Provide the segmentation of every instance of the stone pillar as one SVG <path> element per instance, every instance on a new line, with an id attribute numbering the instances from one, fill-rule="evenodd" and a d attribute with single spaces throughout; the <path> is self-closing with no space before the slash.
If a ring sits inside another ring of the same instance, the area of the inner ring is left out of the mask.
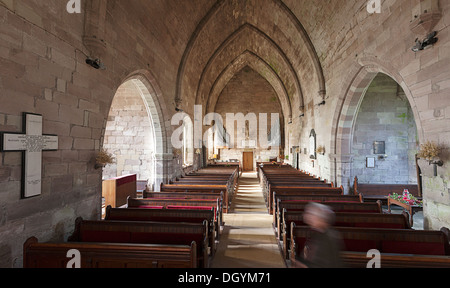
<path id="1" fill-rule="evenodd" d="M 107 4 L 107 0 L 92 0 L 87 2 L 86 6 L 85 23 L 85 33 L 83 37 L 83 43 L 90 53 L 91 58 L 98 59 L 105 54 L 106 50 L 106 42 L 104 41 L 105 27 Z"/>
<path id="2" fill-rule="evenodd" d="M 167 184 L 169 180 L 173 178 L 173 161 L 174 157 L 172 153 L 164 153 L 162 154 L 155 154 L 155 160 L 154 158 L 155 164 L 155 177 L 154 175 L 155 182 L 154 191 L 156 192 L 160 192 L 160 184 L 162 183 Z"/>
<path id="3" fill-rule="evenodd" d="M 329 154 L 330 160 L 331 165 L 330 174 L 336 187 L 340 187 L 342 185 L 346 194 L 350 194 L 353 184 L 353 177 L 352 173 L 353 159 L 353 155 L 349 155 Z"/>

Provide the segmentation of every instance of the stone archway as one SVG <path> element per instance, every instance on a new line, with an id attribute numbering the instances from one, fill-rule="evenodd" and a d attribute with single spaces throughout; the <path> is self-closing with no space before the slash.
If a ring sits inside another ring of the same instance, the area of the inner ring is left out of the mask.
<path id="1" fill-rule="evenodd" d="M 138 71 L 127 76 L 119 88 L 125 85 L 133 88 L 145 110 L 144 114 L 141 112 L 141 116 L 146 114 L 146 119 L 140 125 L 146 126 L 145 122 L 146 120 L 151 128 L 148 130 L 151 134 L 145 137 L 152 137 L 151 141 L 140 139 L 138 141 L 143 141 L 150 146 L 143 148 L 152 152 L 144 154 L 143 158 L 147 157 L 151 157 L 151 161 L 147 159 L 144 161 L 151 162 L 152 175 L 149 180 L 149 184 L 153 186 L 155 191 L 159 191 L 160 183 L 166 183 L 173 173 L 173 166 L 172 162 L 173 158 L 172 149 L 167 138 L 172 128 L 166 124 L 164 115 L 169 115 L 160 89 L 150 72 L 146 71 Z M 107 142 L 106 135 L 103 140 L 105 146 Z M 105 130 L 109 129 L 106 126 Z"/>
<path id="2" fill-rule="evenodd" d="M 343 90 L 337 104 L 337 109 L 333 121 L 331 143 L 332 152 L 330 156 L 331 163 L 331 175 L 333 182 L 340 186 L 341 184 L 347 192 L 352 185 L 353 165 L 352 147 L 353 133 L 353 128 L 357 117 L 358 110 L 370 84 L 379 73 L 385 74 L 397 82 L 402 89 L 411 107 L 414 117 L 417 130 L 417 137 L 423 140 L 423 132 L 417 107 L 412 96 L 411 92 L 405 83 L 401 75 L 388 63 L 383 62 L 373 57 L 367 57 L 359 60 L 358 64 L 351 68 L 351 72 L 344 82 Z"/>
<path id="3" fill-rule="evenodd" d="M 134 79 L 125 82 L 117 89 L 110 109 L 106 126 L 103 144 L 103 148 L 114 155 L 115 159 L 115 163 L 106 166 L 103 170 L 103 180 L 132 174 L 136 174 L 138 180 L 146 180 L 153 185 L 155 175 L 154 166 L 154 162 L 156 143 L 155 131 L 151 114 L 148 113 L 148 106 L 142 96 L 143 93 L 138 80 Z"/>

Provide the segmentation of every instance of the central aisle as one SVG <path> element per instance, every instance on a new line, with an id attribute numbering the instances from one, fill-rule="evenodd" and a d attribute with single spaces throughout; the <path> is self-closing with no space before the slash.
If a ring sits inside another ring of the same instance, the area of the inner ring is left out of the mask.
<path id="1" fill-rule="evenodd" d="M 210 268 L 287 268 L 283 258 L 272 226 L 273 216 L 268 214 L 260 185 L 255 171 L 241 174 L 238 189 L 232 204 L 231 213 L 224 215 L 225 226 L 218 245 L 216 254 L 211 264 Z"/>

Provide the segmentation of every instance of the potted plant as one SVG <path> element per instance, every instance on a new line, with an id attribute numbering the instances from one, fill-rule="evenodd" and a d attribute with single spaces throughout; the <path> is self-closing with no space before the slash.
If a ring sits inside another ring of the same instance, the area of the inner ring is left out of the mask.
<path id="1" fill-rule="evenodd" d="M 425 144 L 421 145 L 421 148 L 418 154 L 418 157 L 424 159 L 428 161 L 430 165 L 433 164 L 437 164 L 435 165 L 441 166 L 443 165 L 443 161 L 439 159 L 439 156 L 441 149 L 435 142 L 431 141 L 427 141 Z"/>
<path id="2" fill-rule="evenodd" d="M 325 153 L 325 147 L 321 145 L 317 147 L 316 152 L 317 153 L 321 155 L 324 155 Z"/>
<path id="3" fill-rule="evenodd" d="M 96 158 L 96 162 L 95 169 L 103 168 L 104 167 L 109 164 L 113 164 L 115 160 L 114 156 L 110 153 L 109 153 L 104 149 L 102 148 L 97 154 Z"/>
<path id="4" fill-rule="evenodd" d="M 437 166 L 442 167 L 444 163 L 443 162 L 443 161 L 439 159 L 439 155 L 441 151 L 441 149 L 435 142 L 431 141 L 427 141 L 425 144 L 421 145 L 421 148 L 417 155 L 418 158 L 420 158 L 424 159 L 428 161 L 429 165 L 434 165 L 433 169 L 434 171 L 434 177 L 438 176 L 437 167 Z"/>

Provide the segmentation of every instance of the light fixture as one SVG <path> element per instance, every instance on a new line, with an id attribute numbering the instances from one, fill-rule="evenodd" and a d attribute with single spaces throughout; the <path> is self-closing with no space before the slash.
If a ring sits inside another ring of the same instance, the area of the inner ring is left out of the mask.
<path id="1" fill-rule="evenodd" d="M 107 68 L 102 64 L 104 63 L 101 63 L 100 59 L 95 59 L 95 60 L 91 58 L 87 58 L 86 60 L 86 64 L 87 64 L 95 69 L 99 69 L 104 70 Z"/>
<path id="2" fill-rule="evenodd" d="M 427 37 L 422 41 L 421 41 L 417 38 L 415 42 L 415 44 L 412 48 L 413 53 L 414 52 L 418 52 L 431 47 L 433 45 L 438 42 L 437 33 L 438 32 L 434 31 L 427 35 Z"/>
<path id="3" fill-rule="evenodd" d="M 300 118 L 304 117 L 305 115 L 305 106 L 303 105 L 304 106 L 300 106 L 299 109 L 300 113 L 301 113 L 299 117 Z"/>

